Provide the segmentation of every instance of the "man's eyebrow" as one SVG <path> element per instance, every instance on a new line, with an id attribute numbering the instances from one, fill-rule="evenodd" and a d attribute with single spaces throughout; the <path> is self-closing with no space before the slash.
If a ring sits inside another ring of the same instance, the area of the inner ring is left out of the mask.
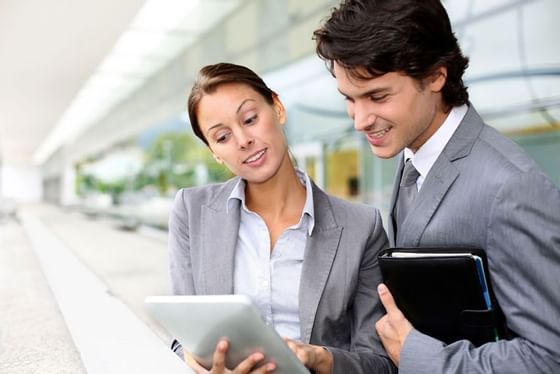
<path id="1" fill-rule="evenodd" d="M 249 101 L 255 101 L 255 100 L 251 98 L 246 98 L 248 99 L 243 100 L 241 104 L 239 106 L 236 111 L 236 113 L 240 113 L 238 112 L 242 109 L 243 105 Z"/>
<path id="2" fill-rule="evenodd" d="M 385 93 L 390 91 L 392 89 L 389 87 L 379 87 L 365 92 L 360 95 L 362 97 L 373 96 L 379 94 Z"/>
<path id="3" fill-rule="evenodd" d="M 342 96 L 347 97 L 349 96 L 347 95 L 338 88 L 337 89 L 338 91 Z"/>
<path id="4" fill-rule="evenodd" d="M 359 94 L 358 97 L 367 97 L 379 94 L 385 93 L 389 91 L 390 91 L 390 87 L 378 87 Z M 350 97 L 350 96 L 346 94 L 339 89 L 338 88 L 339 93 L 343 96 L 346 97 Z"/>

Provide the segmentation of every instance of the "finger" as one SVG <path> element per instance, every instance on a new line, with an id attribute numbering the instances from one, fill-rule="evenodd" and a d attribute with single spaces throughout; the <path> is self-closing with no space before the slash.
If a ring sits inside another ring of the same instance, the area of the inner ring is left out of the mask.
<path id="1" fill-rule="evenodd" d="M 396 313 L 400 313 L 400 311 L 397 306 L 392 295 L 387 287 L 382 283 L 378 285 L 378 293 L 380 297 L 380 299 L 387 312 L 387 314 Z"/>
<path id="2" fill-rule="evenodd" d="M 310 363 L 309 353 L 305 348 L 300 345 L 296 345 L 296 347 L 294 351 L 296 355 L 300 362 L 306 366 Z"/>
<path id="3" fill-rule="evenodd" d="M 268 363 L 253 371 L 251 371 L 251 374 L 262 374 L 274 371 L 276 368 L 276 367 L 275 363 L 271 362 Z"/>
<path id="4" fill-rule="evenodd" d="M 292 340 L 288 338 L 284 337 L 284 341 L 290 349 L 291 350 L 295 353 L 297 352 L 297 344 Z"/>
<path id="5" fill-rule="evenodd" d="M 308 360 L 307 354 L 306 353 L 302 348 L 301 344 L 300 344 L 293 340 L 286 338 L 284 338 L 284 340 L 290 349 L 296 356 L 301 362 L 305 364 Z"/>
<path id="6" fill-rule="evenodd" d="M 199 374 L 203 373 L 207 373 L 207 370 L 196 361 L 195 359 L 188 351 L 184 350 L 184 359 L 186 363 L 195 373 Z"/>
<path id="7" fill-rule="evenodd" d="M 248 373 L 249 373 L 252 368 L 260 361 L 264 359 L 264 356 L 261 352 L 257 352 L 252 354 L 237 365 L 233 372 L 237 374 Z"/>
<path id="8" fill-rule="evenodd" d="M 217 345 L 215 351 L 213 355 L 212 370 L 221 371 L 225 370 L 225 359 L 228 348 L 228 342 L 225 340 L 220 340 Z"/>
<path id="9" fill-rule="evenodd" d="M 381 339 L 383 341 L 386 335 L 387 330 L 388 328 L 387 315 L 384 315 L 383 317 L 378 320 L 375 324 L 375 327 L 377 334 Z"/>

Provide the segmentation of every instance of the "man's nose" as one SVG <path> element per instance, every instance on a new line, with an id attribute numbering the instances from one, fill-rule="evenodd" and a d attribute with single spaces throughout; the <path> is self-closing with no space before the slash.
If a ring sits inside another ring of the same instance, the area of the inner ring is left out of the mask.
<path id="1" fill-rule="evenodd" d="M 355 130 L 360 131 L 365 131 L 374 124 L 376 119 L 376 115 L 365 105 L 359 102 L 355 102 L 357 103 L 353 103 L 352 112 L 348 111 L 352 119 L 353 117 Z"/>

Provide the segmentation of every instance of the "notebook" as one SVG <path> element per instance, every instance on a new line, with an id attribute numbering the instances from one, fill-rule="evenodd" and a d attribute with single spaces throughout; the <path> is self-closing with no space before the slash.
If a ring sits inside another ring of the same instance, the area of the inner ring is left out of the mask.
<path id="1" fill-rule="evenodd" d="M 448 344 L 458 340 L 467 339 L 477 346 L 500 339 L 505 331 L 504 319 L 492 291 L 485 252 L 480 249 L 450 248 L 391 248 L 380 253 L 379 262 L 384 282 L 391 292 L 399 308 L 416 329 Z"/>

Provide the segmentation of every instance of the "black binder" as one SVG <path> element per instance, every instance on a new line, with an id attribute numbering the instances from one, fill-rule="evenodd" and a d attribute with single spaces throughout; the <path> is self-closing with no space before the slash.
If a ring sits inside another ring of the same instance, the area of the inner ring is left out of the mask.
<path id="1" fill-rule="evenodd" d="M 505 320 L 492 291 L 486 256 L 482 249 L 449 248 L 391 248 L 381 252 L 378 258 L 384 282 L 391 292 L 398 307 L 417 330 L 439 340 L 449 344 L 458 340 L 467 339 L 477 346 L 503 338 L 505 334 Z"/>

